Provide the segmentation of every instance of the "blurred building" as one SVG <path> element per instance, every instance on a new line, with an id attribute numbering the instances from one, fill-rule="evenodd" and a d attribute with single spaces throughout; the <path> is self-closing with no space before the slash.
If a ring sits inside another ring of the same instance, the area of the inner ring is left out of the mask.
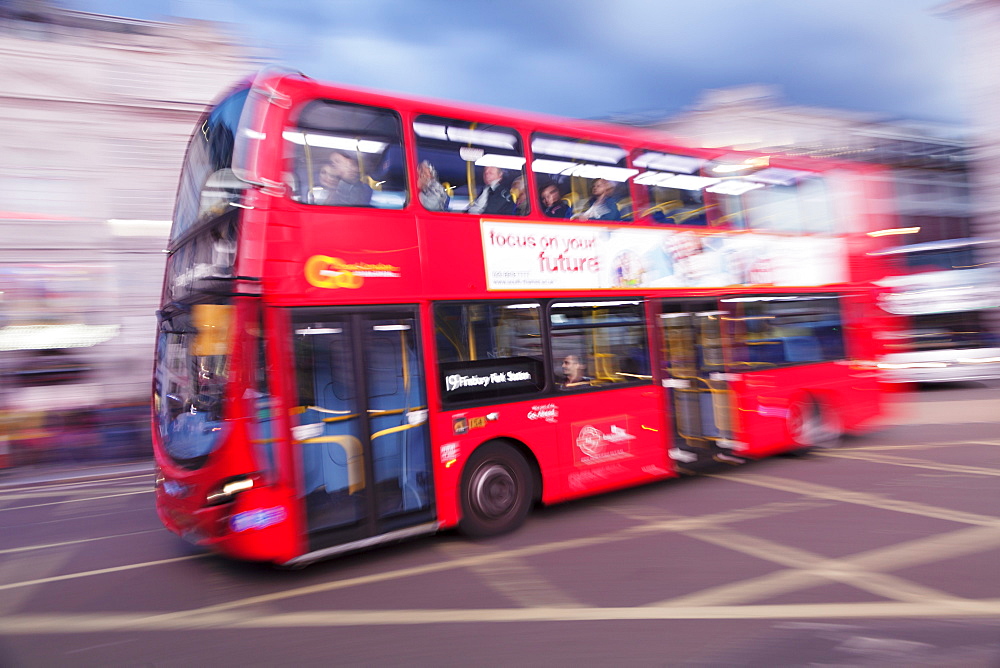
<path id="1" fill-rule="evenodd" d="M 775 88 L 767 86 L 750 86 L 705 92 L 693 109 L 667 120 L 651 123 L 650 127 L 702 146 L 805 155 L 886 165 L 885 175 L 897 221 L 898 244 L 886 252 L 893 266 L 892 286 L 898 299 L 886 301 L 887 309 L 899 308 L 909 325 L 894 345 L 897 352 L 891 365 L 900 380 L 950 381 L 1000 376 L 1000 264 L 1000 131 L 995 138 L 995 151 L 971 140 L 967 130 L 941 124 L 910 121 L 889 121 L 872 114 L 783 104 Z M 996 34 L 1000 36 L 1000 2 L 988 2 L 996 15 Z M 989 214 L 983 203 L 995 200 L 995 213 Z M 995 167 L 986 167 L 986 160 L 996 152 Z M 995 84 L 996 106 L 1000 106 L 1000 84 Z"/>
<path id="2" fill-rule="evenodd" d="M 705 92 L 694 108 L 668 120 L 652 124 L 654 128 L 703 146 L 805 155 L 880 164 L 891 168 L 886 172 L 901 227 L 920 227 L 919 231 L 904 239 L 907 244 L 972 237 L 974 223 L 970 185 L 971 145 L 959 129 L 950 126 L 910 121 L 887 121 L 877 115 L 833 109 L 784 105 L 774 86 L 748 86 Z"/>
<path id="3" fill-rule="evenodd" d="M 975 146 L 972 157 L 972 181 L 975 192 L 975 210 L 977 234 L 994 239 L 1000 239 L 1000 78 L 996 73 L 996 57 L 1000 55 L 1000 3 L 996 0 L 951 0 L 938 7 L 942 14 L 953 19 L 959 28 L 962 62 L 963 87 L 968 93 L 972 126 L 972 136 Z M 993 245 L 984 252 L 984 258 L 993 263 L 1000 263 L 1000 245 Z"/>
<path id="4" fill-rule="evenodd" d="M 161 23 L 66 11 L 39 0 L 0 0 L 0 207 L 0 408 L 10 411 L 94 409 L 147 402 L 166 241 L 183 153 L 193 128 L 204 107 L 227 88 L 259 67 L 261 61 L 216 25 L 203 22 Z"/>

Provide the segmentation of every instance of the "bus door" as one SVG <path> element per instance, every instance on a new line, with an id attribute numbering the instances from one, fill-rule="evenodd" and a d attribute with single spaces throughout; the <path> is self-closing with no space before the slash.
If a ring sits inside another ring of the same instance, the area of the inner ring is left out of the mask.
<path id="1" fill-rule="evenodd" d="M 660 322 L 662 382 L 667 391 L 667 411 L 672 417 L 674 446 L 670 453 L 680 467 L 716 460 L 727 461 L 729 451 L 736 445 L 733 440 L 736 429 L 736 406 L 729 383 L 731 376 L 726 373 L 723 353 L 721 320 L 725 315 L 714 301 L 680 301 L 664 300 L 661 304 Z"/>
<path id="2" fill-rule="evenodd" d="M 342 309 L 303 308 L 292 311 L 297 390 L 297 425 L 292 429 L 301 469 L 300 488 L 306 515 L 310 552 L 431 522 L 434 515 L 425 387 L 418 337 L 418 317 L 415 309 L 394 307 L 386 310 L 346 311 Z"/>

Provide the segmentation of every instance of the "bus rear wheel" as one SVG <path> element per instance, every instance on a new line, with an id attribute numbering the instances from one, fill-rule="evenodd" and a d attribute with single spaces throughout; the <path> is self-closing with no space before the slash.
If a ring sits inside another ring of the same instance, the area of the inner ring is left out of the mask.
<path id="1" fill-rule="evenodd" d="M 827 407 L 821 402 L 811 399 L 805 399 L 794 404 L 789 411 L 788 422 L 788 429 L 796 449 L 803 452 L 814 449 L 825 449 L 834 448 L 840 445 L 842 434 L 839 423 L 834 412 Z"/>
<path id="2" fill-rule="evenodd" d="M 462 516 L 458 528 L 466 535 L 472 537 L 483 537 L 497 535 L 514 530 L 523 523 L 530 509 L 533 497 L 531 472 L 528 463 L 520 453 L 509 445 L 499 442 L 488 442 L 476 450 L 469 459 L 462 476 L 461 487 Z"/>

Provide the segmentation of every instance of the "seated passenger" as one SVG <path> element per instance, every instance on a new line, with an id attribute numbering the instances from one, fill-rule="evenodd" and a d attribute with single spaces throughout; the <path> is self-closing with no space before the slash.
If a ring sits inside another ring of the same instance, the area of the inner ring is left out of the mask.
<path id="1" fill-rule="evenodd" d="M 329 201 L 332 191 L 336 187 L 338 180 L 336 176 L 336 171 L 332 164 L 325 164 L 319 169 L 317 180 L 319 184 L 311 189 L 308 200 L 310 204 L 318 204 L 325 205 L 330 203 Z"/>
<path id="2" fill-rule="evenodd" d="M 339 152 L 332 152 L 329 164 L 321 167 L 319 175 L 320 188 L 314 190 L 312 197 L 313 203 L 338 206 L 366 206 L 370 205 L 372 194 L 372 188 L 360 181 L 360 172 L 356 159 L 348 154 Z"/>
<path id="3" fill-rule="evenodd" d="M 543 211 L 544 215 L 548 217 L 559 218 L 570 218 L 572 211 L 568 203 L 563 200 L 557 184 L 549 184 L 544 186 L 541 192 L 541 198 L 544 206 Z"/>
<path id="4" fill-rule="evenodd" d="M 439 181 L 436 169 L 425 159 L 418 167 L 418 177 L 419 199 L 424 208 L 433 211 L 443 211 L 448 209 L 449 197 L 444 187 Z"/>
<path id="5" fill-rule="evenodd" d="M 515 203 L 515 214 L 523 216 L 528 214 L 531 208 L 528 199 L 525 184 L 523 176 L 518 176 L 512 182 L 510 188 L 511 196 Z"/>
<path id="6" fill-rule="evenodd" d="M 562 362 L 562 371 L 564 376 L 564 380 L 560 387 L 563 389 L 569 389 L 579 387 L 589 386 L 593 379 L 585 375 L 585 363 L 580 355 L 571 354 L 566 356 Z"/>
<path id="7" fill-rule="evenodd" d="M 504 170 L 494 166 L 486 166 L 483 172 L 484 187 L 477 198 L 468 209 L 468 213 L 479 214 L 495 214 L 514 215 L 514 203 L 511 197 L 509 190 L 503 187 Z"/>
<path id="8" fill-rule="evenodd" d="M 612 182 L 602 178 L 594 179 L 591 188 L 592 196 L 588 200 L 583 212 L 577 217 L 584 220 L 620 220 L 620 213 L 616 203 L 611 197 L 616 187 Z"/>

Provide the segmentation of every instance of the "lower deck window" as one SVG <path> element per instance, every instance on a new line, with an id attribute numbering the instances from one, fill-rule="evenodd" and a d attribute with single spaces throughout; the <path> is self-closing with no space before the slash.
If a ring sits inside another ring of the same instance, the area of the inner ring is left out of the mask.
<path id="1" fill-rule="evenodd" d="M 434 306 L 435 333 L 442 392 L 445 403 L 514 397 L 536 393 L 545 387 L 544 360 L 539 303 L 499 302 L 439 303 Z"/>
<path id="2" fill-rule="evenodd" d="M 814 296 L 779 296 L 739 297 L 722 300 L 722 307 L 731 313 L 726 320 L 732 344 L 732 362 L 738 369 L 747 370 L 783 365 L 813 363 L 843 359 L 846 353 L 839 299 L 833 296 L 818 295 Z"/>
<path id="3" fill-rule="evenodd" d="M 568 391 L 599 387 L 607 387 L 638 382 L 648 382 L 651 378 L 643 304 L 639 300 L 626 302 L 570 302 L 553 304 L 550 313 L 554 385 L 563 391 Z"/>

